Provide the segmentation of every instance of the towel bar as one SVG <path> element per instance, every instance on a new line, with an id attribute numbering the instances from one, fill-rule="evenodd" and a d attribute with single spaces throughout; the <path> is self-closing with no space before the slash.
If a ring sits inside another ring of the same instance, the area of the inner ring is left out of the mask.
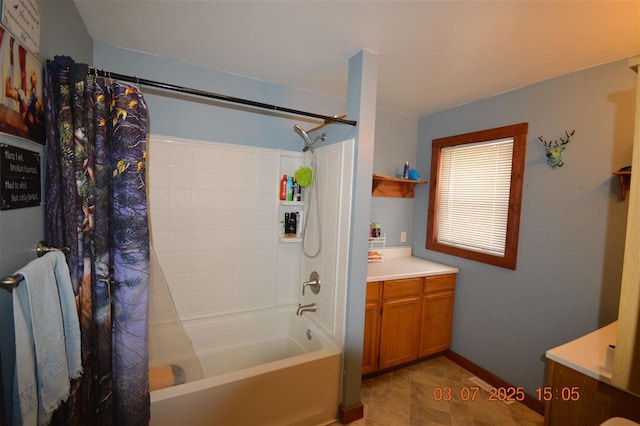
<path id="1" fill-rule="evenodd" d="M 20 274 L 16 274 L 12 276 L 6 276 L 0 280 L 0 287 L 10 292 L 25 278 Z M 36 247 L 36 251 L 37 257 L 41 257 L 48 252 L 58 250 L 64 253 L 70 253 L 70 248 L 65 246 L 60 248 L 52 247 L 47 246 L 46 242 L 40 241 Z"/>
<path id="2" fill-rule="evenodd" d="M 20 274 L 14 274 L 16 275 L 4 277 L 1 281 L 0 279 L 0 286 L 4 289 L 10 292 L 16 287 L 18 286 L 19 282 L 23 280 L 25 278 Z"/>
<path id="3" fill-rule="evenodd" d="M 36 249 L 36 251 L 37 257 L 41 257 L 45 254 L 51 251 L 57 251 L 55 250 L 61 251 L 64 253 L 69 253 L 71 248 L 64 246 L 60 248 L 53 247 L 49 247 L 45 241 L 41 241 L 37 244 Z"/>

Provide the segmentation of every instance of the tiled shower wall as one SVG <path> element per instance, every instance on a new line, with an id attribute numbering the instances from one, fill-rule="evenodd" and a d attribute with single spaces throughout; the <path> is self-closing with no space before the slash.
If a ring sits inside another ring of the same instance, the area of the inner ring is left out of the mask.
<path id="1" fill-rule="evenodd" d="M 152 242 L 171 291 L 180 319 L 185 320 L 283 306 L 314 302 L 319 306 L 315 316 L 339 339 L 343 336 L 352 179 L 354 140 L 317 148 L 317 198 L 320 202 L 323 241 L 321 255 L 311 260 L 302 255 L 301 242 L 281 243 L 278 238 L 278 225 L 283 209 L 278 200 L 279 181 L 283 173 L 291 174 L 312 157 L 296 152 L 151 136 L 149 150 L 149 196 Z M 314 269 L 320 274 L 322 285 L 318 296 L 309 292 L 302 298 L 302 284 Z M 317 245 L 315 205 L 310 217 L 306 214 L 309 252 Z"/>
<path id="2" fill-rule="evenodd" d="M 249 147 L 151 136 L 149 151 L 149 200 L 153 246 L 168 282 L 179 315 L 182 319 L 242 311 L 274 306 L 278 303 L 276 267 L 277 240 L 274 229 L 277 213 L 277 187 L 279 168 L 279 151 Z"/>
<path id="3" fill-rule="evenodd" d="M 319 273 L 321 282 L 321 291 L 316 295 L 309 291 L 305 293 L 303 303 L 316 303 L 318 307 L 317 314 L 321 322 L 341 341 L 343 340 L 344 326 L 344 313 L 346 304 L 347 254 L 348 256 L 352 178 L 354 147 L 354 141 L 350 140 L 345 142 L 323 146 L 316 149 L 317 164 L 316 177 L 318 181 L 317 194 L 313 201 L 319 201 L 322 230 L 322 250 L 316 258 L 303 258 L 303 275 L 307 280 L 311 271 L 315 270 Z M 318 241 L 317 234 L 315 205 L 312 204 L 307 215 L 309 240 L 305 245 L 309 252 L 314 252 Z"/>

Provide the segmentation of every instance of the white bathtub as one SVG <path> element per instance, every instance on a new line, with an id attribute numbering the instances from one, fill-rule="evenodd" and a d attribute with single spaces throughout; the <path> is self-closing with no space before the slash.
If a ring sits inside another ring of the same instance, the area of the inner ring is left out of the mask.
<path id="1" fill-rule="evenodd" d="M 337 419 L 341 380 L 341 349 L 335 340 L 314 323 L 309 312 L 300 317 L 295 316 L 295 307 L 284 310 L 273 310 L 221 319 L 200 319 L 184 324 L 201 362 L 205 378 L 197 381 L 151 392 L 151 425 L 250 425 L 321 424 Z"/>

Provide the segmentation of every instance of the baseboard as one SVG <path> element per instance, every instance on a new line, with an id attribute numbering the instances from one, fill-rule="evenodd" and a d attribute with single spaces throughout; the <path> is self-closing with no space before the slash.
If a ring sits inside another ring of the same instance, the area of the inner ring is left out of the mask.
<path id="1" fill-rule="evenodd" d="M 421 363 L 427 360 L 435 358 L 444 355 L 444 352 L 439 352 L 437 353 L 428 355 L 406 363 L 396 365 L 385 369 L 377 370 L 373 372 L 367 373 L 362 375 L 363 380 L 375 377 L 386 374 L 393 371 L 400 370 L 407 367 L 412 365 Z"/>
<path id="2" fill-rule="evenodd" d="M 446 357 L 496 388 L 499 387 L 509 388 L 515 386 L 488 371 L 464 357 L 450 350 L 447 350 L 442 354 Z M 542 415 L 544 415 L 545 407 L 545 403 L 526 393 L 523 402 L 521 403 Z"/>
<path id="3" fill-rule="evenodd" d="M 339 419 L 342 424 L 347 424 L 355 421 L 360 419 L 364 417 L 364 405 L 359 401 L 356 405 L 344 408 L 340 403 L 339 410 Z"/>

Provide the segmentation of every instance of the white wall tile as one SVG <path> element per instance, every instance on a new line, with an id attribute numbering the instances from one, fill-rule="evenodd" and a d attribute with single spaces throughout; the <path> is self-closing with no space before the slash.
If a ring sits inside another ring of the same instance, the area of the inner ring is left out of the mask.
<path id="1" fill-rule="evenodd" d="M 331 328 L 335 317 L 333 304 L 338 286 L 335 282 L 338 239 L 332 234 L 338 230 L 339 204 L 335 195 L 341 192 L 341 147 L 330 145 L 319 151 L 318 197 L 322 202 L 322 217 L 325 237 L 323 253 L 318 259 L 305 260 L 302 270 L 301 243 L 281 244 L 277 242 L 279 213 L 283 213 L 278 201 L 278 183 L 282 173 L 292 175 L 305 160 L 304 154 L 232 145 L 193 141 L 162 141 L 152 138 L 152 147 L 156 150 L 149 153 L 150 199 L 154 242 L 161 265 L 170 279 L 170 286 L 180 316 L 213 315 L 301 302 L 301 285 L 310 272 L 307 267 L 318 269 L 323 281 L 321 294 L 313 298 L 321 305 L 317 316 Z M 309 226 L 309 246 L 317 242 L 312 220 Z"/>
<path id="2" fill-rule="evenodd" d="M 170 144 L 170 152 L 169 165 L 174 167 L 185 168 L 193 168 L 193 148 L 187 145 L 177 144 Z"/>
<path id="3" fill-rule="evenodd" d="M 161 210 L 165 210 L 169 208 L 169 193 L 168 189 L 154 186 L 154 187 L 149 189 L 149 205 L 152 210 L 157 209 Z"/>
<path id="4" fill-rule="evenodd" d="M 172 293 L 179 294 L 191 293 L 191 286 L 192 278 L 190 273 L 174 273 L 170 274 L 165 274 L 165 277 L 170 288 Z"/>
<path id="5" fill-rule="evenodd" d="M 169 210 L 151 210 L 150 215 L 150 219 L 151 225 L 153 232 L 168 232 L 170 228 L 169 214 Z"/>
<path id="6" fill-rule="evenodd" d="M 171 230 L 168 234 L 169 242 L 170 247 L 169 248 L 171 252 L 176 253 L 191 253 L 192 249 L 192 241 L 191 233 L 183 231 L 179 232 L 171 232 Z"/>
<path id="7" fill-rule="evenodd" d="M 187 253 L 169 252 L 167 255 L 167 261 L 165 265 L 161 264 L 166 275 L 181 273 L 190 273 L 191 271 L 192 257 L 191 253 Z"/>
<path id="8" fill-rule="evenodd" d="M 231 312 L 253 306 L 275 305 L 276 271 L 276 234 L 278 166 L 279 158 L 277 151 L 194 141 L 161 141 L 152 138 L 158 157 L 150 156 L 150 186 L 154 240 L 164 255 L 159 257 L 162 266 L 173 282 L 171 286 L 180 300 L 176 302 L 180 315 L 214 314 L 218 312 Z"/>
<path id="9" fill-rule="evenodd" d="M 238 306 L 247 306 L 264 305 L 272 303 L 273 295 L 273 286 L 262 286 L 260 287 L 242 287 L 234 289 L 234 304 Z"/>
<path id="10" fill-rule="evenodd" d="M 192 207 L 192 191 L 188 188 L 178 188 L 169 190 L 169 210 L 190 210 Z"/>
<path id="11" fill-rule="evenodd" d="M 203 210 L 208 211 L 212 210 L 214 205 L 213 200 L 213 192 L 209 190 L 203 189 L 197 189 L 192 191 L 192 208 L 195 210 Z"/>
<path id="12" fill-rule="evenodd" d="M 172 291 L 172 295 L 175 307 L 179 314 L 183 315 L 186 314 L 190 314 L 193 312 L 191 303 L 192 295 L 189 293 L 181 294 L 173 293 Z"/>
<path id="13" fill-rule="evenodd" d="M 173 189 L 183 188 L 186 189 L 191 189 L 193 186 L 193 169 L 185 167 L 170 166 L 169 171 L 169 187 Z"/>
<path id="14" fill-rule="evenodd" d="M 191 210 L 169 210 L 169 230 L 175 232 L 187 232 L 191 230 L 192 218 L 192 214 Z"/>
<path id="15" fill-rule="evenodd" d="M 211 252 L 213 249 L 213 231 L 207 230 L 197 230 L 191 232 L 192 248 L 194 252 Z"/>
<path id="16" fill-rule="evenodd" d="M 194 168 L 192 171 L 192 181 L 193 183 L 192 188 L 195 189 L 207 190 L 212 191 L 214 188 L 214 175 L 213 177 L 210 169 Z"/>
<path id="17" fill-rule="evenodd" d="M 161 231 L 156 231 L 152 222 L 151 231 L 152 243 L 156 253 L 165 253 L 170 250 L 169 239 L 169 233 Z"/>
<path id="18" fill-rule="evenodd" d="M 233 259 L 234 261 L 234 252 L 225 248 L 219 250 L 214 250 L 211 254 L 209 261 L 211 266 L 211 270 L 219 270 L 232 269 L 234 266 Z"/>
<path id="19" fill-rule="evenodd" d="M 215 211 L 197 210 L 193 210 L 191 217 L 191 232 L 208 231 L 213 231 L 216 225 L 215 218 Z"/>
<path id="20" fill-rule="evenodd" d="M 214 163 L 215 165 L 216 158 L 216 154 L 215 150 L 209 148 L 203 147 L 197 147 L 193 149 L 193 169 L 202 169 L 206 170 L 210 172 Z"/>

